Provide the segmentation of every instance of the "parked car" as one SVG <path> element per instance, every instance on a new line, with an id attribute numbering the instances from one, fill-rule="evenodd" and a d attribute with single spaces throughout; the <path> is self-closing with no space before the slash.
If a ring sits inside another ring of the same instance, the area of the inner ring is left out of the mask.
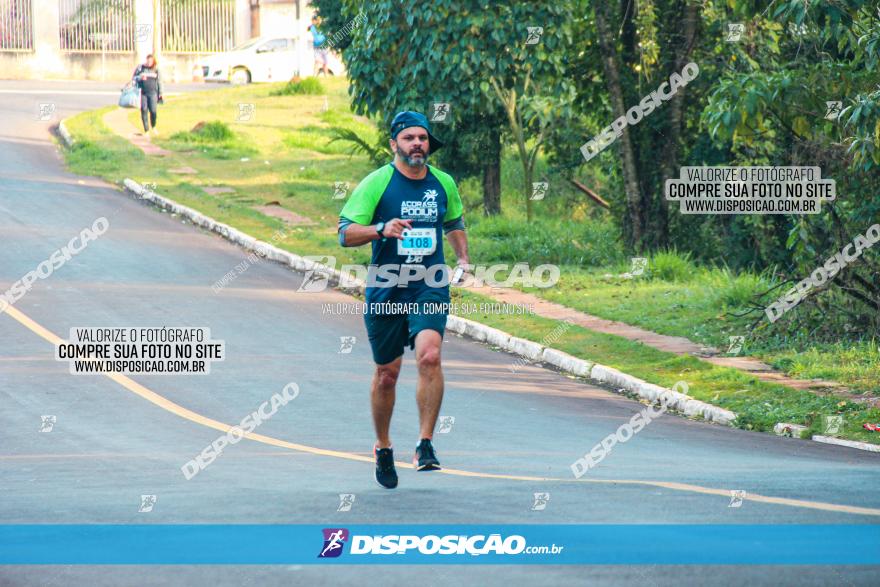
<path id="1" fill-rule="evenodd" d="M 303 38 L 257 37 L 229 51 L 212 55 L 200 60 L 197 66 L 201 68 L 205 81 L 229 82 L 233 84 L 245 84 L 253 82 L 273 82 L 289 80 L 297 74 L 304 76 L 312 75 L 313 71 L 314 56 L 310 44 Z M 330 70 L 335 75 L 340 75 L 344 69 L 338 58 L 330 52 Z"/>

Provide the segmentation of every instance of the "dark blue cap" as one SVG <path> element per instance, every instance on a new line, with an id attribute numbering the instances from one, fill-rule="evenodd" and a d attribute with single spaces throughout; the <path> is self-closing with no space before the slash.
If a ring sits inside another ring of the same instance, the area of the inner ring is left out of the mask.
<path id="1" fill-rule="evenodd" d="M 430 153 L 432 153 L 444 146 L 444 143 L 432 135 L 428 120 L 425 115 L 412 111 L 403 111 L 396 114 L 391 123 L 390 130 L 390 137 L 395 140 L 400 131 L 406 128 L 418 126 L 423 128 L 428 132 Z"/>

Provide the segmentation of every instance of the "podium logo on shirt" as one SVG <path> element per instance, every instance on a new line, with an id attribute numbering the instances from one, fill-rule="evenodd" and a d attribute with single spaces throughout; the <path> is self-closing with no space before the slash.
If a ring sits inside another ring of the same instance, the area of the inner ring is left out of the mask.
<path id="1" fill-rule="evenodd" d="M 401 218 L 406 218 L 434 222 L 437 220 L 437 190 L 429 189 L 424 192 L 422 201 L 406 200 L 401 202 Z"/>

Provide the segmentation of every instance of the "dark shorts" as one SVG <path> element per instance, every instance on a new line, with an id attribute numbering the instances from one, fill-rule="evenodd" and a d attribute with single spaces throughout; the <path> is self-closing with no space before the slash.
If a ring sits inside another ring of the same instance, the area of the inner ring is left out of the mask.
<path id="1" fill-rule="evenodd" d="M 413 350 L 416 334 L 427 329 L 437 331 L 443 337 L 447 320 L 448 309 L 439 312 L 438 304 L 448 303 L 449 299 L 428 294 L 408 303 L 401 302 L 398 309 L 404 311 L 380 314 L 369 312 L 363 315 L 373 356 L 374 362 L 381 365 L 392 362 L 403 354 L 407 345 Z"/>

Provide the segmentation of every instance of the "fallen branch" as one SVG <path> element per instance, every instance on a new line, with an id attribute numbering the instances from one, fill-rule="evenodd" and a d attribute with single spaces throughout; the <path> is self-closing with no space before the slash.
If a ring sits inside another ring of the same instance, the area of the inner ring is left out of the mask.
<path id="1" fill-rule="evenodd" d="M 602 207 L 606 209 L 610 209 L 610 204 L 606 201 L 600 196 L 591 190 L 590 188 L 576 180 L 570 179 L 571 183 L 581 191 L 589 197 L 596 203 Z"/>

